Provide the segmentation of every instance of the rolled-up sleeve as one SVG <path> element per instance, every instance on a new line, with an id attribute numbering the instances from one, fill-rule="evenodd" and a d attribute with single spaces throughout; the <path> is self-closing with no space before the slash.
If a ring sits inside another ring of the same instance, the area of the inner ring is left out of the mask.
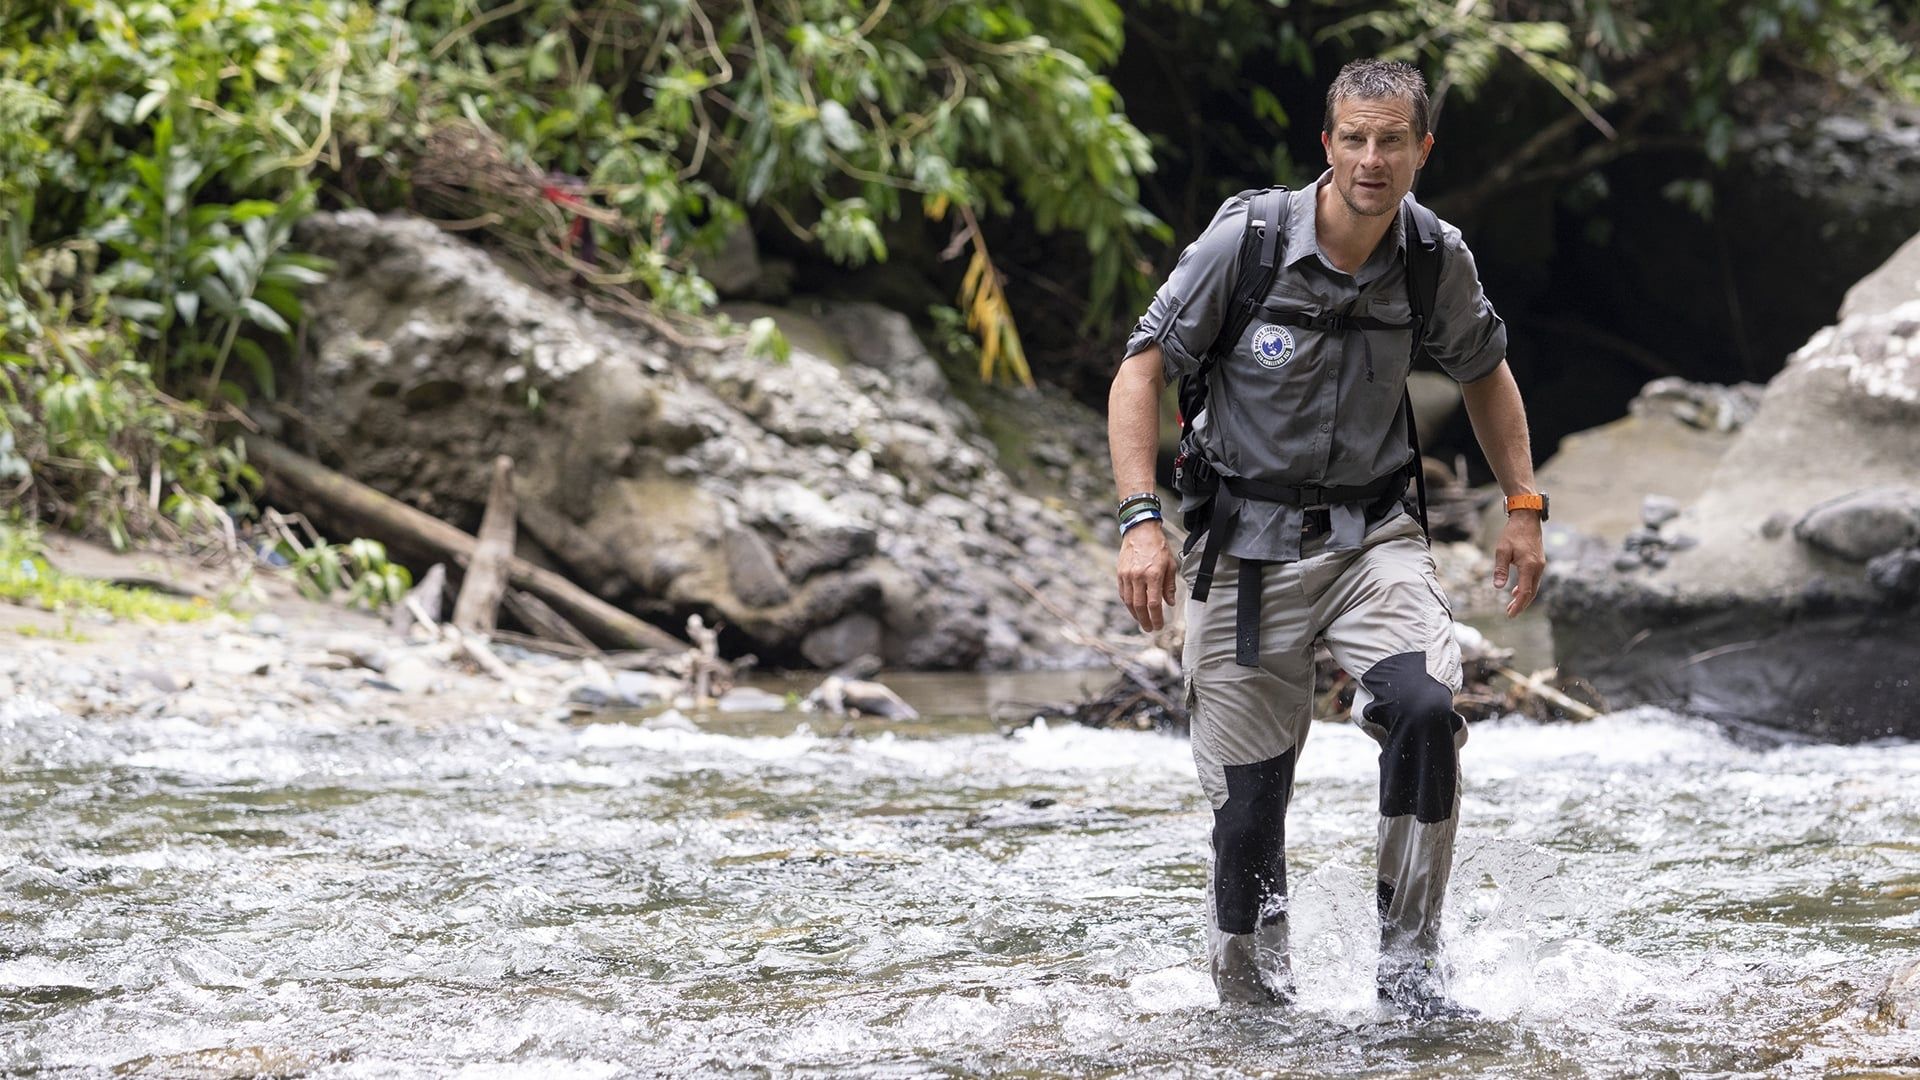
<path id="1" fill-rule="evenodd" d="M 1244 232 L 1249 200 L 1237 195 L 1222 204 L 1205 230 L 1188 246 L 1127 339 L 1125 356 L 1130 357 L 1157 343 L 1162 348 L 1164 377 L 1170 382 L 1193 372 L 1221 329 L 1231 302 L 1238 252 Z"/>
<path id="2" fill-rule="evenodd" d="M 1485 296 L 1473 256 L 1457 230 L 1448 225 L 1442 230 L 1443 256 L 1432 327 L 1426 337 L 1428 352 L 1445 372 L 1460 383 L 1474 382 L 1494 372 L 1507 355 L 1507 331 L 1504 323 Z"/>

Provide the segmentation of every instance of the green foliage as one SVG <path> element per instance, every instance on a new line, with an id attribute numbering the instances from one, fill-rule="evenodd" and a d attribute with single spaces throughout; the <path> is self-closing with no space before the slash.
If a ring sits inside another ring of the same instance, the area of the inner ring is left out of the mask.
<path id="1" fill-rule="evenodd" d="M 1501 72 L 1515 67 L 1552 89 L 1579 115 L 1598 142 L 1572 128 L 1548 129 L 1553 138 L 1530 138 L 1519 145 L 1520 158 L 1503 162 L 1463 201 L 1465 211 L 1488 201 L 1502 185 L 1518 181 L 1575 178 L 1609 160 L 1632 153 L 1652 138 L 1669 142 L 1677 132 L 1715 167 L 1725 164 L 1735 135 L 1732 93 L 1767 70 L 1782 78 L 1818 77 L 1851 90 L 1920 102 L 1920 62 L 1911 46 L 1914 10 L 1867 0 L 1754 0 L 1734 5 L 1712 0 L 1541 0 L 1496 4 L 1481 0 L 1395 0 L 1387 5 L 1351 4 L 1365 9 L 1328 28 L 1325 35 L 1360 49 L 1422 62 L 1438 72 L 1437 89 L 1469 98 L 1496 82 Z M 1711 203 L 1696 187 L 1683 187 L 1675 195 L 1704 214 Z"/>
<path id="2" fill-rule="evenodd" d="M 314 599 L 334 599 L 370 609 L 377 609 L 402 602 L 412 584 L 411 576 L 405 567 L 389 562 L 384 545 L 369 539 L 356 539 L 344 544 L 334 544 L 318 537 L 303 544 L 289 534 L 275 548 L 291 564 L 298 586 L 304 594 Z"/>
<path id="3" fill-rule="evenodd" d="M 193 399 L 244 401 L 242 389 L 222 378 L 236 357 L 262 393 L 275 391 L 269 346 L 287 340 L 300 317 L 298 287 L 318 279 L 320 261 L 287 250 L 293 226 L 312 206 L 316 165 L 336 143 L 350 110 L 386 109 L 380 73 L 386 34 L 400 24 L 367 6 L 319 0 L 263 5 L 227 0 L 123 4 L 84 0 L 75 3 L 15 2 L 0 29 L 0 230 L 0 441 L 0 483 L 42 515 L 103 533 L 120 547 L 157 528 L 165 533 L 221 521 L 220 500 L 247 506 L 247 483 L 257 481 L 234 443 L 215 434 L 218 415 Z"/>
<path id="4" fill-rule="evenodd" d="M 749 354 L 784 364 L 790 360 L 791 344 L 771 317 L 759 317 L 750 321 L 748 329 L 748 348 Z"/>
<path id="5" fill-rule="evenodd" d="M 66 575 L 49 566 L 42 554 L 34 532 L 0 525 L 0 600 L 70 615 L 76 612 L 102 614 L 117 619 L 135 619 L 160 622 L 180 622 L 207 618 L 216 609 L 202 599 L 183 600 L 138 587 L 124 587 L 105 582 Z M 69 625 L 67 636 L 74 636 Z"/>
<path id="6" fill-rule="evenodd" d="M 1092 264 L 1090 306 L 1102 315 L 1144 291 L 1142 239 L 1169 235 L 1139 201 L 1138 177 L 1154 167 L 1146 139 L 1126 120 L 1112 85 L 1095 69 L 1116 60 L 1123 40 L 1121 10 L 1112 0 L 1020 0 L 991 4 L 890 0 L 870 5 L 823 0 L 728 4 L 510 3 L 483 9 L 464 0 L 428 0 L 409 8 L 423 62 L 422 123 L 435 130 L 460 119 L 477 131 L 423 150 L 463 164 L 416 174 L 416 191 L 462 220 L 492 215 L 542 239 L 532 247 L 596 283 L 633 284 L 662 308 L 690 311 L 712 303 L 712 291 L 697 285 L 697 266 L 754 207 L 833 259 L 851 266 L 889 258 L 886 229 L 913 209 L 1002 217 L 1021 207 L 1041 231 L 1079 233 Z M 1018 356 L 1010 310 L 980 329 L 995 355 Z M 585 216 L 596 241 L 590 261 L 571 235 L 575 215 Z M 525 196 L 554 186 L 553 172 L 573 203 Z M 969 223 L 966 242 L 983 252 L 982 237 Z"/>

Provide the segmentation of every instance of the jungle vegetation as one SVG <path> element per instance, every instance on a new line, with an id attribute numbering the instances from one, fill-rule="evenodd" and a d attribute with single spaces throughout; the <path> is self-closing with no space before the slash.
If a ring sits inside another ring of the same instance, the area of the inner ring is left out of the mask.
<path id="1" fill-rule="evenodd" d="M 1288 150 L 1313 143 L 1323 85 L 1342 56 L 1386 52 L 1427 69 L 1441 106 L 1498 93 L 1512 122 L 1492 166 L 1441 193 L 1447 214 L 1469 217 L 1515 188 L 1571 175 L 1652 145 L 1693 147 L 1707 164 L 1726 155 L 1733 133 L 1728 97 L 1752 79 L 1816 80 L 1851 93 L 1920 98 L 1912 5 L 1859 0 L 1048 0 L 579 0 L 7 0 L 0 30 L 0 503 L 9 514 L 103 534 L 117 544 L 212 535 L 251 515 L 257 480 L 232 434 L 250 398 L 269 397 L 302 323 L 300 292 L 329 269 L 297 246 L 298 221 L 319 207 L 408 208 L 466 232 L 670 336 L 695 333 L 716 293 L 702 272 L 733 230 L 850 268 L 880 264 L 934 283 L 937 321 L 987 378 L 1031 382 L 1027 324 L 1106 339 L 1224 193 L 1317 173 Z M 778 338 L 759 328 L 756 346 L 777 353 Z"/>

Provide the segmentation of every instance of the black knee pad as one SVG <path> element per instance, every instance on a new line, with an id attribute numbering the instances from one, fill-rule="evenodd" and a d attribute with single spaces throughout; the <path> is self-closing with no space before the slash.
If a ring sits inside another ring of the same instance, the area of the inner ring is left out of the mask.
<path id="1" fill-rule="evenodd" d="M 1260 909 L 1269 896 L 1285 896 L 1284 819 L 1291 792 L 1295 755 L 1291 749 L 1277 757 L 1256 764 L 1224 766 L 1228 799 L 1214 814 L 1213 844 L 1215 857 L 1214 884 L 1215 915 L 1218 928 L 1229 933 L 1252 933 L 1261 922 Z"/>
<path id="2" fill-rule="evenodd" d="M 1381 780 L 1381 815 L 1391 817 L 1413 813 L 1421 823 L 1444 821 L 1452 815 L 1457 786 L 1458 757 L 1453 735 L 1464 722 L 1452 708 L 1452 690 L 1426 672 L 1424 653 L 1410 651 L 1383 659 L 1360 679 L 1374 699 L 1365 709 L 1365 718 L 1388 732 L 1380 756 Z"/>

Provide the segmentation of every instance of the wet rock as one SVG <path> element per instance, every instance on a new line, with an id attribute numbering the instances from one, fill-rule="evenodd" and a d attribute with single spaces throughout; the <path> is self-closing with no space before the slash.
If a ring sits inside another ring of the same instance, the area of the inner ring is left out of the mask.
<path id="1" fill-rule="evenodd" d="M 874 554 L 878 549 L 878 532 L 871 527 L 857 524 L 846 524 L 801 532 L 781 546 L 779 561 L 787 575 L 794 581 L 804 581 L 824 571 L 842 569 Z"/>
<path id="2" fill-rule="evenodd" d="M 723 541 L 729 587 L 740 600 L 753 607 L 773 607 L 787 602 L 792 597 L 792 590 L 769 545 L 753 529 L 737 526 L 726 530 Z"/>
<path id="3" fill-rule="evenodd" d="M 1768 386 L 1756 415 L 1735 434 L 1707 488 L 1662 530 L 1698 539 L 1693 546 L 1662 545 L 1663 572 L 1622 572 L 1605 560 L 1584 559 L 1549 565 L 1548 605 L 1561 673 L 1588 678 L 1614 706 L 1653 702 L 1744 726 L 1756 725 L 1827 740 L 1920 737 L 1920 680 L 1886 677 L 1910 669 L 1920 650 L 1920 622 L 1899 587 L 1905 580 L 1904 560 L 1884 562 L 1876 580 L 1868 561 L 1920 542 L 1912 464 L 1920 459 L 1920 367 L 1909 360 L 1920 351 L 1920 272 L 1890 263 L 1868 294 L 1889 307 L 1854 306 L 1840 322 L 1815 334 Z M 1780 543 L 1783 518 L 1794 521 L 1797 543 Z M 1853 489 L 1836 500 L 1836 477 Z"/>
<path id="4" fill-rule="evenodd" d="M 670 708 L 642 722 L 637 726 L 647 730 L 660 731 L 674 731 L 690 733 L 698 733 L 700 730 L 697 724 L 676 708 Z"/>
<path id="5" fill-rule="evenodd" d="M 1794 526 L 1794 535 L 1798 540 L 1824 552 L 1854 562 L 1864 563 L 1878 556 L 1920 544 L 1920 491 L 1906 487 L 1887 487 L 1853 492 L 1809 510 Z"/>
<path id="6" fill-rule="evenodd" d="M 614 672 L 611 679 L 613 692 L 624 705 L 641 707 L 671 700 L 681 689 L 680 680 L 647 672 L 627 671 Z"/>
<path id="7" fill-rule="evenodd" d="M 783 696 L 753 687 L 734 687 L 717 700 L 717 709 L 724 713 L 755 712 L 779 712 L 787 709 L 787 699 Z"/>
<path id="8" fill-rule="evenodd" d="M 1656 530 L 1679 515 L 1681 508 L 1677 500 L 1663 495 L 1649 494 L 1642 499 L 1641 520 L 1647 528 Z"/>
<path id="9" fill-rule="evenodd" d="M 821 669 L 836 668 L 859 657 L 878 653 L 882 644 L 883 632 L 881 623 L 873 615 L 857 612 L 846 616 L 834 623 L 813 631 L 802 641 L 801 652 L 808 662 Z"/>
<path id="10" fill-rule="evenodd" d="M 1867 1024 L 1871 1029 L 1882 1031 L 1895 1028 L 1905 1030 L 1920 1029 L 1920 957 L 1905 963 L 1898 968 L 1872 1002 Z"/>
<path id="11" fill-rule="evenodd" d="M 617 699 L 605 689 L 584 684 L 574 686 L 569 692 L 566 700 L 570 703 L 596 708 L 603 708 L 612 705 Z"/>
<path id="12" fill-rule="evenodd" d="M 1910 601 L 1920 596 L 1920 550 L 1910 549 L 1902 551 L 1890 552 L 1876 557 L 1867 564 L 1867 576 L 1870 583 L 1889 598 L 1898 601 Z"/>

